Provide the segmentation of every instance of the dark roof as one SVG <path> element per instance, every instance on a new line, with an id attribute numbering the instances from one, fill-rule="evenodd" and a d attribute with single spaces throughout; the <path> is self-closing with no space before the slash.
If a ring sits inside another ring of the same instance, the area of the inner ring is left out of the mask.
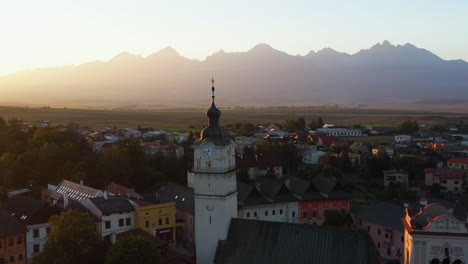
<path id="1" fill-rule="evenodd" d="M 296 196 L 301 197 L 305 194 L 311 184 L 311 182 L 307 180 L 301 178 L 295 177 L 290 177 L 286 179 L 285 184 L 291 191 L 291 192 L 295 194 Z"/>
<path id="2" fill-rule="evenodd" d="M 431 198 L 427 198 L 424 200 L 426 200 L 424 204 L 423 204 L 419 201 L 411 204 L 410 207 L 414 209 L 416 210 L 414 211 L 419 211 L 419 209 L 423 209 L 427 205 L 437 203 L 435 204 L 440 204 L 451 210 L 453 215 L 459 219 L 463 220 L 467 218 L 467 214 L 468 212 L 465 206 L 460 202 L 454 202 L 441 199 Z"/>
<path id="3" fill-rule="evenodd" d="M 96 216 L 87 208 L 80 203 L 80 202 L 72 200 L 68 200 L 68 206 L 66 207 L 64 206 L 64 202 L 63 198 L 58 199 L 53 205 L 54 209 L 64 212 L 68 210 L 76 210 L 83 213 L 87 213 L 94 224 L 95 223 L 102 221 Z"/>
<path id="4" fill-rule="evenodd" d="M 245 155 L 236 156 L 236 167 L 239 168 L 257 168 L 264 169 L 283 166 L 282 165 L 282 161 L 280 157 L 276 155 L 267 155 L 269 154 L 261 155 L 253 155 L 243 154 Z"/>
<path id="5" fill-rule="evenodd" d="M 5 201 L 5 209 L 19 221 L 24 224 L 29 225 L 44 223 L 47 223 L 51 216 L 59 214 L 58 210 L 43 202 L 23 195 L 17 195 L 10 198 Z"/>
<path id="6" fill-rule="evenodd" d="M 396 203 L 388 202 L 379 202 L 370 205 L 358 214 L 356 216 L 357 218 L 387 227 L 393 229 L 403 231 L 404 227 L 401 218 L 405 217 L 405 207 Z"/>
<path id="7" fill-rule="evenodd" d="M 195 213 L 195 209 L 194 192 L 193 188 L 185 186 L 172 182 L 168 182 L 168 184 L 159 188 L 156 192 L 158 196 L 160 202 L 166 203 L 169 202 L 176 202 L 176 208 L 189 212 L 193 214 Z"/>
<path id="8" fill-rule="evenodd" d="M 134 236 L 140 236 L 145 238 L 152 242 L 154 246 L 154 247 L 159 248 L 167 245 L 169 242 L 158 238 L 139 228 L 135 228 L 135 229 L 120 233 L 116 235 L 117 240 L 120 239 L 129 237 L 133 235 Z"/>
<path id="9" fill-rule="evenodd" d="M 27 231 L 26 227 L 22 224 L 14 217 L 9 214 L 5 209 L 0 208 L 0 237 L 4 237 L 6 236 L 13 235 L 21 233 L 26 233 Z"/>
<path id="10" fill-rule="evenodd" d="M 102 214 L 108 214 L 122 212 L 132 211 L 134 210 L 133 205 L 129 202 L 125 196 L 119 195 L 108 195 L 108 196 L 107 200 L 105 197 L 100 197 L 90 198 L 90 201 L 100 210 Z"/>
<path id="11" fill-rule="evenodd" d="M 242 219 L 231 219 L 227 240 L 219 241 L 214 261 L 217 264 L 245 264 L 254 263 L 258 264 L 265 263 L 331 263 L 335 264 L 344 263 L 350 264 L 357 263 L 362 264 L 366 263 L 373 264 L 383 262 L 368 233 L 364 230 L 339 227 L 331 227 L 263 221 Z"/>

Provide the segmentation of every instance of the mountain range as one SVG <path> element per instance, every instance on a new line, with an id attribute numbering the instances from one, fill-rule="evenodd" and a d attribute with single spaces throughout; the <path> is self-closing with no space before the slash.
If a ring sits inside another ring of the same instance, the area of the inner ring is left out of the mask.
<path id="1" fill-rule="evenodd" d="M 429 51 L 410 44 L 395 45 L 385 41 L 353 54 L 342 53 L 329 48 L 325 48 L 316 52 L 312 51 L 303 56 L 293 55 L 277 50 L 266 44 L 259 44 L 245 52 L 230 52 L 218 51 L 202 61 L 185 58 L 172 48 L 168 47 L 146 57 L 123 52 L 105 62 L 100 61 L 85 63 L 80 65 L 51 68 L 34 69 L 0 77 L 0 85 L 1 101 L 12 101 L 27 104 L 44 104 L 65 106 L 69 104 L 111 104 L 116 105 L 137 104 L 146 105 L 157 104 L 202 105 L 211 100 L 210 81 L 214 75 L 217 101 L 225 105 L 265 106 L 279 105 L 368 104 L 392 104 L 457 103 L 466 104 L 468 100 L 468 63 L 462 60 L 444 60 Z"/>

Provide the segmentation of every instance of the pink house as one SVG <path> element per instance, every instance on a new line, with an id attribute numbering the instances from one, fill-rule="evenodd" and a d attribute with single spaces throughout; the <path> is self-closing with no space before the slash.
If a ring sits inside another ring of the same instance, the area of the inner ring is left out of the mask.
<path id="1" fill-rule="evenodd" d="M 404 245 L 404 227 L 401 220 L 405 215 L 405 207 L 396 203 L 386 202 L 379 202 L 371 205 L 358 214 L 354 215 L 355 225 L 368 231 L 382 257 L 388 260 L 398 260 L 403 261 Z"/>

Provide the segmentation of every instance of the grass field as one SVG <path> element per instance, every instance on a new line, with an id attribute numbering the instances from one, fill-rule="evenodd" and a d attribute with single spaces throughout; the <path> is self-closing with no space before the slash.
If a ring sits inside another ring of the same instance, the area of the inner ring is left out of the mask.
<path id="1" fill-rule="evenodd" d="M 67 124 L 71 122 L 94 128 L 111 127 L 151 127 L 158 129 L 177 130 L 191 128 L 199 128 L 206 124 L 205 109 L 167 109 L 157 109 L 149 111 L 125 110 L 100 110 L 78 109 L 50 108 L 0 107 L 0 116 L 6 119 L 15 117 L 32 124 L 46 120 L 51 121 L 52 125 Z M 364 124 L 381 125 L 396 125 L 405 120 L 417 120 L 421 123 L 432 123 L 450 121 L 468 120 L 468 113 L 456 113 L 403 110 L 362 109 L 340 108 L 335 109 L 313 108 L 266 108 L 262 109 L 222 109 L 223 113 L 221 119 L 222 125 L 237 122 L 249 122 L 253 123 L 266 122 L 278 122 L 282 123 L 287 119 L 305 117 L 307 122 L 320 115 L 326 123 L 332 123 L 338 125 Z"/>

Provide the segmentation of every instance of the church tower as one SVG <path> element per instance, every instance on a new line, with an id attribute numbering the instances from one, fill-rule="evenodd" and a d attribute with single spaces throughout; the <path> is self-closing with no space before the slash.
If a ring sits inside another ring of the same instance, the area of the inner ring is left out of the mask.
<path id="1" fill-rule="evenodd" d="M 230 222 L 232 218 L 237 216 L 237 197 L 235 155 L 235 150 L 234 143 L 226 134 L 225 130 L 219 126 L 219 119 L 221 115 L 221 111 L 216 107 L 214 100 L 214 81 L 212 78 L 212 103 L 206 114 L 208 118 L 208 126 L 200 133 L 200 139 L 193 144 L 194 152 L 194 165 L 193 172 L 189 174 L 189 181 L 194 188 L 195 198 L 195 229 L 196 251 L 197 263 L 202 264 L 213 263 L 218 241 L 226 239 L 227 234 Z"/>

